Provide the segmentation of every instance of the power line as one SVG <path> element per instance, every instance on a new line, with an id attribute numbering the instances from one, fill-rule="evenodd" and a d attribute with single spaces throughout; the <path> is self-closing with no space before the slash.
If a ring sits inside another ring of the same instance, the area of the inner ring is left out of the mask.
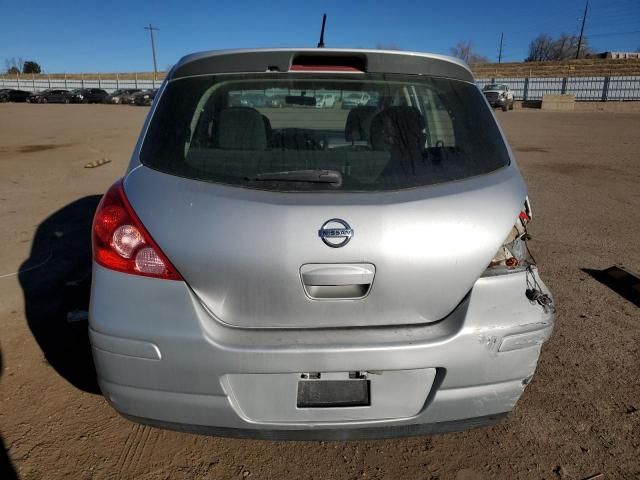
<path id="1" fill-rule="evenodd" d="M 589 19 L 591 26 L 605 26 L 613 28 L 617 28 L 622 25 L 640 27 L 640 13 L 638 20 L 630 18 L 611 19 L 607 19 L 595 18 L 592 12 Z"/>
<path id="2" fill-rule="evenodd" d="M 501 32 L 499 45 L 499 49 L 498 62 L 500 64 L 502 59 L 503 47 L 503 42 L 504 32 Z"/>
<path id="3" fill-rule="evenodd" d="M 613 10 L 609 10 L 602 12 L 594 12 L 593 8 L 591 8 L 591 14 L 597 18 L 607 19 L 612 18 L 614 19 L 619 18 L 634 18 L 633 15 L 640 12 L 640 9 L 634 11 L 627 9 L 617 11 Z M 638 20 L 638 17 L 635 18 Z"/>
<path id="4" fill-rule="evenodd" d="M 617 2 L 610 0 L 605 0 L 604 4 L 599 4 L 595 1 L 596 5 L 592 6 L 592 13 L 599 14 L 599 12 L 604 12 L 619 11 L 626 10 L 624 11 L 632 10 L 636 8 L 640 7 L 637 1 L 633 0 L 625 0 Z"/>
<path id="5" fill-rule="evenodd" d="M 154 80 L 158 79 L 157 78 L 157 69 L 156 54 L 154 36 L 154 31 L 159 31 L 159 28 L 154 27 L 150 23 L 148 27 L 144 27 L 144 29 L 149 30 L 150 34 L 152 51 L 153 60 L 154 72 Z"/>
<path id="6" fill-rule="evenodd" d="M 589 37 L 597 37 L 614 36 L 618 36 L 636 34 L 640 34 L 640 29 L 635 31 L 618 32 L 602 33 L 590 34 Z"/>
<path id="7" fill-rule="evenodd" d="M 640 33 L 640 15 L 635 14 L 640 12 L 640 1 L 610 0 L 585 0 L 584 10 L 574 15 L 569 13 L 562 15 L 565 26 L 575 18 L 575 29 L 570 28 L 568 32 L 578 38 L 580 45 L 576 53 L 577 58 L 585 52 L 587 39 L 596 38 L 632 36 Z M 498 62 L 504 61 L 521 55 L 526 56 L 525 39 L 527 35 L 543 34 L 552 31 L 558 32 L 562 30 L 561 25 L 554 22 L 553 28 L 549 29 L 552 20 L 559 20 L 557 13 L 552 16 L 543 14 L 535 17 L 534 22 L 529 22 L 525 28 L 513 29 L 508 28 L 501 33 L 502 47 L 498 46 Z M 511 39 L 514 45 L 510 45 L 504 41 L 504 35 Z M 554 37 L 553 33 L 547 34 Z M 589 26 L 586 24 L 588 18 Z"/>
<path id="8" fill-rule="evenodd" d="M 594 5 L 592 0 L 589 5 L 589 20 L 591 26 L 597 25 L 601 26 L 610 20 L 606 15 L 608 14 L 621 16 L 621 20 L 628 22 L 640 21 L 640 15 L 635 18 L 635 11 L 640 12 L 640 2 L 636 3 L 611 7 L 607 3 L 607 7 Z M 549 30 L 549 23 L 553 20 L 558 20 L 558 15 L 556 11 L 552 14 L 542 15 L 537 15 L 532 21 L 528 21 L 525 28 L 510 29 L 504 30 L 507 34 L 512 33 L 518 35 L 526 34 L 543 33 Z M 584 15 L 578 14 L 575 18 L 578 24 L 576 30 L 577 35 Z M 620 22 L 611 17 L 612 22 L 611 27 L 614 28 L 620 26 Z M 593 13 L 598 9 L 606 11 L 606 13 L 598 14 Z M 571 15 L 567 15 L 564 20 L 570 20 Z M 637 10 L 631 7 L 638 7 Z"/>

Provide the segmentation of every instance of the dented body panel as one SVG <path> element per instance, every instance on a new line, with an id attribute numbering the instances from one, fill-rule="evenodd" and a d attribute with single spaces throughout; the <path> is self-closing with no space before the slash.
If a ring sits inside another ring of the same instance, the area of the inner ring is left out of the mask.
<path id="1" fill-rule="evenodd" d="M 470 293 L 448 317 L 434 324 L 378 329 L 327 329 L 322 331 L 242 330 L 214 322 L 192 291 L 183 284 L 121 276 L 94 264 L 94 291 L 109 291 L 123 298 L 135 297 L 139 312 L 112 302 L 110 297 L 95 294 L 92 298 L 90 335 L 101 387 L 108 401 L 120 412 L 141 421 L 170 428 L 229 435 L 246 435 L 269 438 L 342 438 L 381 437 L 414 432 L 409 426 L 442 424 L 442 430 L 466 428 L 470 419 L 477 418 L 488 421 L 512 410 L 534 373 L 542 344 L 552 333 L 554 316 L 526 298 L 526 272 L 479 279 Z M 374 418 L 346 419 L 343 409 L 331 409 L 321 421 L 324 434 L 318 432 L 317 418 L 313 422 L 296 408 L 288 373 L 296 378 L 304 371 L 340 372 L 365 371 L 371 376 L 391 376 L 398 372 L 418 372 L 435 368 L 434 380 L 422 382 L 423 389 L 407 388 L 411 398 L 389 403 Z M 251 375 L 261 377 L 267 385 L 278 379 L 280 389 L 259 394 L 245 386 Z M 505 346 L 524 336 L 530 339 L 527 345 L 505 351 Z M 152 315 L 155 333 L 150 333 L 146 319 Z M 406 411 L 407 403 L 420 406 L 414 411 Z M 167 303 L 158 304 L 157 296 L 164 298 Z M 414 434 L 432 431 L 418 428 Z"/>

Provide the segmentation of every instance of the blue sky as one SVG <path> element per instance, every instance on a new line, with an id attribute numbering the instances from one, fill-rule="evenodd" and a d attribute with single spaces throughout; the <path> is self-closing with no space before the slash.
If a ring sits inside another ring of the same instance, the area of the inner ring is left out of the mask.
<path id="1" fill-rule="evenodd" d="M 449 48 L 461 40 L 471 40 L 479 53 L 495 60 L 500 32 L 505 34 L 504 61 L 520 61 L 525 57 L 530 40 L 540 33 L 578 33 L 585 0 L 499 0 L 479 1 L 463 0 L 442 2 L 397 0 L 384 2 L 357 0 L 329 1 L 307 0 L 293 1 L 261 0 L 156 2 L 144 1 L 19 1 L 0 1 L 0 11 L 3 19 L 0 31 L 0 69 L 7 58 L 21 57 L 38 61 L 47 72 L 117 72 L 152 70 L 149 34 L 143 27 L 151 22 L 160 29 L 156 36 L 159 69 L 163 70 L 185 54 L 201 50 L 225 48 L 298 46 L 313 46 L 317 43 L 322 13 L 329 14 L 325 42 L 328 47 L 375 47 L 379 45 L 395 45 L 403 49 L 449 54 Z M 591 45 L 598 50 L 634 51 L 640 47 L 640 0 L 591 0 L 586 30 Z"/>

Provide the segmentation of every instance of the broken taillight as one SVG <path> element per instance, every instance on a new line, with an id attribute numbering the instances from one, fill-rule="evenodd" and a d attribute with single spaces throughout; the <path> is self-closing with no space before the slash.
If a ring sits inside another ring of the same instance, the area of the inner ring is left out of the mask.
<path id="1" fill-rule="evenodd" d="M 489 276 L 516 271 L 520 271 L 531 264 L 531 256 L 526 242 L 529 237 L 527 231 L 527 225 L 531 219 L 531 206 L 527 197 L 523 209 L 519 214 L 515 224 L 503 244 L 499 249 L 489 265 L 484 275 Z"/>
<path id="2" fill-rule="evenodd" d="M 92 232 L 93 254 L 95 262 L 106 268 L 129 274 L 172 280 L 183 280 L 180 275 L 154 241 L 133 210 L 126 197 L 122 180 L 118 180 L 104 195 L 98 207 L 94 217 Z"/>

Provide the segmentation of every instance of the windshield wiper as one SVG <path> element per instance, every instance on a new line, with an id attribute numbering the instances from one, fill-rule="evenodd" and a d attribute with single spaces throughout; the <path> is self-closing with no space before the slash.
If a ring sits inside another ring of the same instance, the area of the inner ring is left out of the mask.
<path id="1" fill-rule="evenodd" d="M 329 183 L 338 186 L 342 185 L 342 176 L 341 172 L 334 170 L 312 169 L 306 170 L 299 170 L 272 172 L 267 172 L 258 174 L 254 177 L 247 179 L 253 181 L 281 181 L 296 182 L 319 183 Z"/>

